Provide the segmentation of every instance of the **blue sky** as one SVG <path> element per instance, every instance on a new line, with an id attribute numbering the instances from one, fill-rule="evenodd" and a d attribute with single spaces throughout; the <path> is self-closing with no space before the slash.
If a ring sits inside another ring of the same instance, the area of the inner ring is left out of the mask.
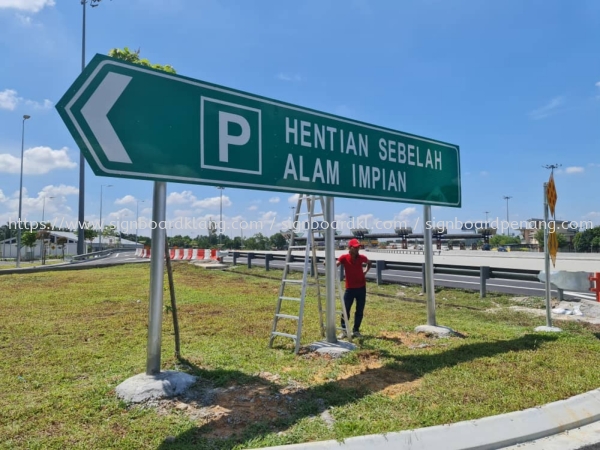
<path id="1" fill-rule="evenodd" d="M 156 63 L 172 65 L 179 74 L 315 109 L 459 145 L 461 150 L 462 208 L 432 208 L 435 221 L 472 220 L 506 218 L 506 195 L 509 199 L 510 221 L 543 216 L 542 186 L 550 174 L 542 165 L 562 163 L 555 177 L 558 192 L 557 219 L 600 223 L 600 205 L 595 195 L 600 189 L 600 57 L 600 2 L 585 0 L 575 2 L 510 0 L 501 2 L 430 0 L 413 1 L 359 0 L 306 0 L 301 2 L 222 0 L 103 0 L 98 8 L 88 8 L 86 60 L 117 47 L 141 48 L 141 56 Z M 54 107 L 81 70 L 81 6 L 78 0 L 0 0 L 0 223 L 17 217 L 22 114 L 33 116 L 26 122 L 23 218 L 40 221 L 45 197 L 45 219 L 77 220 L 79 151 Z M 100 185 L 114 185 L 103 189 L 103 220 L 135 221 L 138 201 L 140 218 L 151 218 L 152 182 L 98 177 L 87 167 L 85 189 L 86 219 L 99 220 Z M 263 234 L 275 233 L 290 216 L 290 194 L 225 188 L 223 192 L 223 220 L 264 220 Z M 213 187 L 168 183 L 168 218 L 219 218 L 220 191 Z M 334 207 L 339 221 L 351 217 L 380 221 L 405 220 L 410 226 L 423 214 L 421 205 L 337 199 Z M 261 230 L 246 230 L 245 236 Z"/>

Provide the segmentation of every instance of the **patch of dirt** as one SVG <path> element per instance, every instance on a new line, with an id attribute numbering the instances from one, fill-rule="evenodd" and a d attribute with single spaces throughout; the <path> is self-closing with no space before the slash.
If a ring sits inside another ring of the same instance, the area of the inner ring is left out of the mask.
<path id="1" fill-rule="evenodd" d="M 385 331 L 380 333 L 377 337 L 380 339 L 387 340 L 399 345 L 403 345 L 409 348 L 416 348 L 426 344 L 427 346 L 432 345 L 432 339 L 426 337 L 415 333 L 405 332 L 389 332 Z"/>
<path id="2" fill-rule="evenodd" d="M 159 415 L 169 415 L 174 413 L 185 414 L 192 420 L 196 422 L 202 435 L 207 438 L 228 438 L 239 434 L 247 427 L 258 422 L 273 422 L 290 416 L 294 411 L 299 400 L 306 398 L 306 387 L 292 381 L 283 387 L 273 383 L 281 379 L 279 375 L 266 372 L 261 372 L 258 377 L 264 379 L 255 382 L 242 385 L 234 384 L 227 387 L 214 388 L 208 383 L 200 383 L 188 391 L 184 397 L 157 401 L 148 403 L 143 407 L 155 407 Z"/>
<path id="3" fill-rule="evenodd" d="M 419 387 L 421 379 L 412 374 L 396 369 L 398 368 L 385 367 L 377 351 L 368 351 L 357 354 L 360 363 L 351 365 L 344 365 L 337 374 L 334 379 L 329 375 L 332 371 L 331 366 L 322 370 L 313 377 L 313 380 L 318 383 L 328 383 L 335 382 L 340 388 L 354 389 L 360 392 L 367 393 L 380 393 L 389 397 L 394 398 L 401 393 L 413 391 Z"/>

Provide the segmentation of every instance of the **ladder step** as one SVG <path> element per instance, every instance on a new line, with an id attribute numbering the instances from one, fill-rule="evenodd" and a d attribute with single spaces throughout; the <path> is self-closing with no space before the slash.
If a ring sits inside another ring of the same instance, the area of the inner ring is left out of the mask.
<path id="1" fill-rule="evenodd" d="M 296 340 L 297 336 L 295 335 L 290 334 L 286 333 L 278 332 L 272 332 L 271 335 L 274 336 L 278 336 L 287 337 Z"/>
<path id="2" fill-rule="evenodd" d="M 295 301 L 299 301 L 301 300 L 300 298 L 290 297 L 282 296 L 278 298 L 281 300 L 286 300 Z"/>
<path id="3" fill-rule="evenodd" d="M 288 279 L 284 279 L 283 281 L 288 283 L 299 284 L 303 283 L 303 280 L 296 280 Z"/>
<path id="4" fill-rule="evenodd" d="M 295 246 L 291 246 L 287 247 L 290 249 L 299 248 L 305 248 L 308 246 L 304 245 L 299 245 Z"/>
<path id="5" fill-rule="evenodd" d="M 284 314 L 277 314 L 275 315 L 279 318 L 282 318 L 298 320 L 299 318 L 299 316 Z"/>

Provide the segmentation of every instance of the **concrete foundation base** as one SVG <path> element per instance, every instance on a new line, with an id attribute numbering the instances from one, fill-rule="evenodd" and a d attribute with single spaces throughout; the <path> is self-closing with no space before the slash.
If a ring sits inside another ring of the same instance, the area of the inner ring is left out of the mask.
<path id="1" fill-rule="evenodd" d="M 537 332 L 561 332 L 562 330 L 562 329 L 557 327 L 539 326 L 540 327 L 536 327 L 535 330 Z"/>
<path id="2" fill-rule="evenodd" d="M 172 397 L 180 395 L 186 391 L 190 386 L 196 382 L 197 377 L 182 372 L 172 371 L 165 371 L 156 375 L 138 374 L 126 380 L 116 387 L 116 391 L 117 397 L 129 403 L 141 403 L 146 401 Z"/>
<path id="3" fill-rule="evenodd" d="M 310 344 L 309 349 L 318 353 L 322 354 L 326 354 L 330 355 L 334 357 L 339 357 L 344 354 L 357 348 L 356 345 L 349 342 L 343 341 L 339 341 L 336 343 L 331 343 L 324 341 L 321 341 Z"/>
<path id="4" fill-rule="evenodd" d="M 225 269 L 229 267 L 228 265 L 219 263 L 218 262 L 210 263 L 196 262 L 192 262 L 193 265 L 206 269 Z"/>
<path id="5" fill-rule="evenodd" d="M 456 334 L 455 331 L 447 327 L 440 326 L 422 325 L 415 328 L 415 333 L 423 333 L 431 337 L 445 338 L 450 337 Z"/>

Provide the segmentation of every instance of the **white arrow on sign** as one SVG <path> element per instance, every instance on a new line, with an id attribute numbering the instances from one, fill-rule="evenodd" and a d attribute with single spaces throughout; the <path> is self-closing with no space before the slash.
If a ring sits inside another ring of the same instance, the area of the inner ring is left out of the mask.
<path id="1" fill-rule="evenodd" d="M 128 85 L 132 77 L 110 72 L 109 72 L 89 99 L 81 110 L 82 114 L 95 137 L 106 156 L 109 161 L 123 163 L 132 163 L 130 158 L 109 121 L 107 115 Z"/>

